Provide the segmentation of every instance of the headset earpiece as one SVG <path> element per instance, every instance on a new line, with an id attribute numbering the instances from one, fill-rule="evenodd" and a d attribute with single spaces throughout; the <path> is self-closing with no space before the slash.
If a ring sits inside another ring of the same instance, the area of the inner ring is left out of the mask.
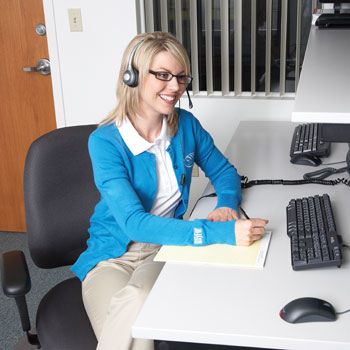
<path id="1" fill-rule="evenodd" d="M 123 79 L 124 84 L 125 84 L 130 87 L 136 87 L 138 84 L 138 71 L 133 68 L 129 69 L 128 69 L 124 72 Z"/>
<path id="2" fill-rule="evenodd" d="M 141 41 L 136 44 L 132 50 L 130 54 L 128 62 L 127 67 L 123 75 L 123 83 L 130 87 L 136 87 L 138 84 L 138 72 L 133 66 L 133 62 L 136 51 L 143 41 L 142 39 Z"/>

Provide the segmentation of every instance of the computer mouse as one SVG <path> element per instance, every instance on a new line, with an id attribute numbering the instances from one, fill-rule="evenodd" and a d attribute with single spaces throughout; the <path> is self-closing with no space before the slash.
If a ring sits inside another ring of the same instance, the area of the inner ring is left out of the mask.
<path id="1" fill-rule="evenodd" d="M 321 158 L 320 158 L 317 156 L 312 155 L 308 154 L 296 154 L 298 155 L 293 155 L 293 157 L 291 157 L 291 161 L 293 164 L 306 165 L 313 166 L 317 166 L 321 164 L 322 162 Z"/>
<path id="2" fill-rule="evenodd" d="M 331 321 L 336 321 L 336 313 L 333 306 L 328 302 L 321 299 L 316 298 L 312 297 L 304 297 L 293 300 L 287 304 L 281 309 L 280 313 L 280 317 L 287 322 L 292 323 L 314 322 Z"/>

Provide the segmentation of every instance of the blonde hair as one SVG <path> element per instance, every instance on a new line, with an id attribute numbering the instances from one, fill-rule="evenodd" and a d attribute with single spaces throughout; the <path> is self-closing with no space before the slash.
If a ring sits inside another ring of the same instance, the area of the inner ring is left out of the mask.
<path id="1" fill-rule="evenodd" d="M 126 116 L 134 115 L 138 108 L 140 100 L 140 83 L 149 72 L 150 65 L 157 54 L 164 51 L 170 52 L 184 69 L 186 74 L 190 75 L 190 62 L 186 51 L 182 44 L 171 34 L 164 32 L 153 32 L 151 33 L 143 33 L 136 36 L 129 44 L 124 52 L 117 82 L 117 106 L 101 121 L 100 125 L 116 122 L 119 126 Z M 126 71 L 131 52 L 138 45 L 134 54 L 132 65 L 138 72 L 138 78 L 139 84 L 135 87 L 129 87 L 123 81 L 124 72 Z M 176 134 L 178 122 L 178 116 L 175 108 L 167 117 L 168 126 L 172 135 Z"/>

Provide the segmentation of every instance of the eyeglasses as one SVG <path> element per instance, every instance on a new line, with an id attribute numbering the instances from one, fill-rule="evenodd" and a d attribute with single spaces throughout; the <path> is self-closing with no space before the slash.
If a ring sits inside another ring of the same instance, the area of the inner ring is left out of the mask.
<path id="1" fill-rule="evenodd" d="M 176 77 L 178 83 L 181 84 L 189 84 L 191 83 L 193 78 L 189 75 L 175 75 L 169 72 L 157 71 L 155 71 L 149 70 L 149 73 L 154 75 L 156 78 L 157 79 L 163 81 L 171 81 L 173 77 Z"/>

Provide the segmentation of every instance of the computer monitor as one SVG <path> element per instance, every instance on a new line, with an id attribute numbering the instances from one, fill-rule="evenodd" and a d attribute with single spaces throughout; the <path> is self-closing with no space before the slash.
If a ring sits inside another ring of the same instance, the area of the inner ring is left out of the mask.
<path id="1" fill-rule="evenodd" d="M 350 174 L 350 124 L 334 124 L 324 123 L 326 124 L 321 124 L 320 133 L 320 139 L 325 142 L 339 142 L 348 143 L 349 149 L 346 156 L 347 168 L 348 173 Z"/>

